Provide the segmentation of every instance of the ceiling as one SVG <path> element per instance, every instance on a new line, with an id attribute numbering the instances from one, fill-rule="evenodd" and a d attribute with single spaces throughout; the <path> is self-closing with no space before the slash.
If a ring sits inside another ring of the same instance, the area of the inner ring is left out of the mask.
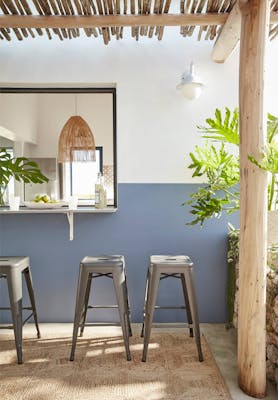
<path id="1" fill-rule="evenodd" d="M 134 39 L 138 40 L 143 37 L 162 39 L 165 26 L 170 25 L 180 25 L 180 34 L 184 37 L 190 37 L 195 33 L 198 40 L 214 40 L 219 34 L 225 21 L 235 4 L 236 0 L 100 0 L 0 0 L 0 39 L 9 41 L 15 39 L 20 40 L 48 35 L 49 40 L 56 36 L 61 40 L 76 38 L 83 34 L 90 38 L 101 38 L 107 45 L 113 37 L 118 40 L 124 38 L 123 31 L 128 30 Z M 184 16 L 196 17 L 200 16 L 206 18 L 212 16 L 216 17 L 208 19 L 207 26 L 203 20 L 202 24 L 197 20 L 187 21 L 188 25 L 181 25 L 182 20 L 177 18 Z M 278 24 L 270 24 L 270 38 L 274 39 L 278 34 Z M 271 0 L 271 11 L 278 11 L 278 0 Z M 140 18 L 140 26 L 134 25 L 136 17 Z M 117 17 L 129 17 L 121 20 Z M 122 20 L 125 26 L 119 25 Z M 109 24 L 105 24 L 109 17 Z M 114 20 L 116 26 L 112 25 Z M 151 20 L 152 25 L 148 25 Z M 100 25 L 101 21 L 104 25 Z"/>

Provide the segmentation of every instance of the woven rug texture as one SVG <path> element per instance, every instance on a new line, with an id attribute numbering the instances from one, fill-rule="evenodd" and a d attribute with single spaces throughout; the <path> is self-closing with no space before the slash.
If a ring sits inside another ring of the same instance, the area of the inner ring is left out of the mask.
<path id="1" fill-rule="evenodd" d="M 0 386 L 1 400 L 182 400 L 186 399 L 195 400 L 231 400 L 228 390 L 208 346 L 203 336 L 202 343 L 204 360 L 201 364 L 198 360 L 195 340 L 184 334 L 162 333 L 152 334 L 149 346 L 148 358 L 146 363 L 141 362 L 142 348 L 142 338 L 137 334 L 131 337 L 130 344 L 132 361 L 126 362 L 122 338 L 119 334 L 109 333 L 109 327 L 104 333 L 97 335 L 93 333 L 93 329 L 89 327 L 82 338 L 78 338 L 74 362 L 69 362 L 69 357 L 71 345 L 71 337 L 69 333 L 48 334 L 39 339 L 29 333 L 24 335 L 23 344 L 23 352 L 24 362 L 21 366 L 17 364 L 14 341 L 12 334 L 0 334 Z"/>

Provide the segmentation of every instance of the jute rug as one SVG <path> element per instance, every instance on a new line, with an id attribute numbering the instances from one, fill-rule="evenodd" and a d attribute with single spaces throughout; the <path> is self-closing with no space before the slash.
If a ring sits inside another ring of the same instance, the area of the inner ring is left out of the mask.
<path id="1" fill-rule="evenodd" d="M 141 363 L 142 345 L 142 340 L 137 333 L 131 339 L 132 361 L 127 362 L 125 358 L 122 338 L 119 333 L 111 332 L 109 326 L 104 333 L 96 335 L 94 328 L 86 328 L 84 337 L 78 339 L 74 363 L 69 361 L 71 342 L 71 336 L 69 332 L 63 333 L 49 333 L 40 339 L 35 338 L 35 333 L 24 335 L 23 349 L 24 359 L 24 364 L 20 365 L 16 364 L 16 356 L 12 332 L 8 335 L 0 334 L 0 400 L 181 400 L 230 400 L 231 398 L 206 341 L 202 338 L 203 353 L 205 361 L 198 363 L 194 339 L 189 337 L 185 334 L 161 333 L 152 333 L 147 362 Z"/>

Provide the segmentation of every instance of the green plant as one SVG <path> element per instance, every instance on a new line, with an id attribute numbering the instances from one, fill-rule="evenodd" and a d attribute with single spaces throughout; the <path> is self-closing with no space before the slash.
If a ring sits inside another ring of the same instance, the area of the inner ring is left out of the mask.
<path id="1" fill-rule="evenodd" d="M 196 192 L 190 194 L 190 200 L 182 204 L 191 206 L 190 212 L 195 218 L 188 225 L 200 224 L 202 226 L 206 219 L 214 217 L 220 217 L 223 211 L 231 213 L 239 209 L 239 193 L 238 188 L 240 171 L 239 164 L 238 148 L 239 142 L 239 119 L 238 108 L 233 111 L 226 107 L 224 117 L 219 109 L 215 110 L 215 119 L 210 118 L 206 119 L 206 127 L 197 127 L 206 141 L 204 148 L 195 145 L 195 152 L 190 152 L 191 163 L 188 167 L 193 170 L 192 177 L 203 177 L 206 182 L 203 186 L 200 186 Z M 275 140 L 278 138 L 278 118 L 268 113 L 267 134 L 267 146 L 263 151 L 261 160 L 257 161 L 251 154 L 249 160 L 259 167 L 269 172 L 271 177 L 268 189 L 268 209 L 275 209 L 278 202 L 277 198 L 278 178 L 278 145 Z M 235 155 L 226 145 L 232 146 L 233 144 L 237 150 Z M 207 141 L 221 142 L 217 147 Z"/>
<path id="2" fill-rule="evenodd" d="M 228 318 L 226 326 L 228 328 L 233 326 L 234 313 L 235 309 L 235 299 L 237 288 L 237 281 L 239 270 L 239 240 L 240 234 L 239 230 L 234 228 L 231 224 L 228 224 L 229 231 L 228 238 L 228 246 L 227 261 L 228 263 L 227 278 L 226 297 L 228 314 Z M 267 332 L 272 332 L 273 328 L 272 323 L 275 317 L 274 315 L 274 301 L 278 292 L 278 246 L 276 244 L 268 247 L 267 260 L 267 296 L 266 307 L 267 311 L 266 326 Z"/>
<path id="3" fill-rule="evenodd" d="M 228 243 L 227 264 L 228 262 L 227 279 L 226 296 L 228 315 L 228 321 L 226 327 L 228 328 L 232 326 L 233 324 L 236 288 L 236 266 L 238 262 L 239 254 L 239 230 L 235 229 L 231 224 L 228 224 L 229 233 L 228 236 Z"/>
<path id="4" fill-rule="evenodd" d="M 9 183 L 12 177 L 18 182 L 31 183 L 39 183 L 48 182 L 48 178 L 42 174 L 37 164 L 25 157 L 13 158 L 9 152 L 4 148 L 0 148 L 0 206 L 4 205 L 4 196 L 7 189 Z"/>

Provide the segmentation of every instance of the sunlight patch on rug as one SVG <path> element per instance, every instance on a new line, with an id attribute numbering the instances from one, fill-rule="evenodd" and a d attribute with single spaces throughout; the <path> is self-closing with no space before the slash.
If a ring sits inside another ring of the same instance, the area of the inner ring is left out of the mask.
<path id="1" fill-rule="evenodd" d="M 195 340 L 186 334 L 154 333 L 151 337 L 147 362 L 141 363 L 143 341 L 138 334 L 131 337 L 130 342 L 132 361 L 126 362 L 122 336 L 108 330 L 103 334 L 96 333 L 93 328 L 88 328 L 83 338 L 78 338 L 74 362 L 68 361 L 71 347 L 71 336 L 70 332 L 46 334 L 39 340 L 34 335 L 24 335 L 23 346 L 24 365 L 17 365 L 13 335 L 0 335 L 1 400 L 134 400 L 232 400 L 207 343 L 202 337 L 202 344 L 205 362 L 199 363 L 197 355 Z"/>

